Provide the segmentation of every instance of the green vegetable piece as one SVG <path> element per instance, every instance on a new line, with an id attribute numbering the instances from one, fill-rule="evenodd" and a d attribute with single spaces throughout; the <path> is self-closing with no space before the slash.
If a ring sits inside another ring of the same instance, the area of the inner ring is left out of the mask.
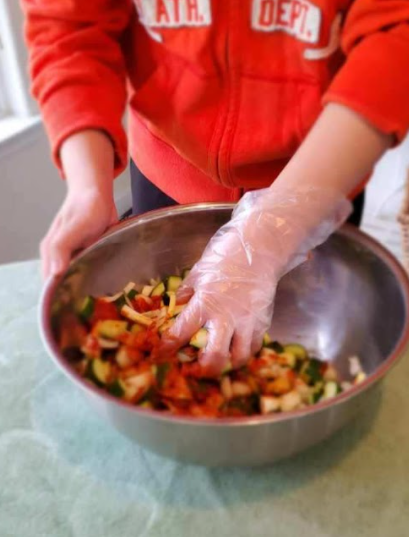
<path id="1" fill-rule="evenodd" d="M 170 296 L 171 296 L 167 291 L 163 296 L 162 298 L 163 302 L 163 303 L 165 306 L 169 306 L 170 300 Z"/>
<path id="2" fill-rule="evenodd" d="M 166 377 L 168 373 L 170 368 L 170 364 L 165 362 L 157 365 L 156 376 L 157 382 L 159 389 L 161 389 L 165 383 Z"/>
<path id="3" fill-rule="evenodd" d="M 161 281 L 152 291 L 151 296 L 162 296 L 165 292 L 165 286 L 164 282 Z"/>
<path id="4" fill-rule="evenodd" d="M 114 303 L 117 308 L 118 311 L 120 312 L 123 306 L 127 304 L 124 295 L 121 295 Z"/>
<path id="5" fill-rule="evenodd" d="M 80 310 L 79 314 L 82 320 L 87 321 L 90 319 L 93 314 L 95 305 L 95 299 L 91 296 L 86 296 L 84 299 L 82 304 Z"/>
<path id="6" fill-rule="evenodd" d="M 88 362 L 85 373 L 85 376 L 91 380 L 99 387 L 105 387 L 111 370 L 110 363 L 99 359 L 93 359 Z"/>
<path id="7" fill-rule="evenodd" d="M 310 359 L 304 362 L 301 368 L 300 373 L 301 376 L 306 383 L 310 385 L 314 385 L 317 381 L 318 382 L 322 381 L 323 377 L 321 371 L 322 363 L 318 359 L 314 358 L 310 358 Z"/>
<path id="8" fill-rule="evenodd" d="M 268 333 L 265 333 L 264 337 L 263 335 L 263 341 L 262 345 L 263 347 L 267 347 L 268 345 L 272 343 L 272 340 Z"/>
<path id="9" fill-rule="evenodd" d="M 115 339 L 123 334 L 127 331 L 128 323 L 125 321 L 109 320 L 105 320 L 99 322 L 97 326 L 98 330 L 98 335 L 103 338 Z"/>
<path id="10" fill-rule="evenodd" d="M 120 398 L 121 398 L 125 395 L 125 391 L 121 382 L 117 378 L 108 388 L 108 392 L 115 397 Z"/>
<path id="11" fill-rule="evenodd" d="M 191 269 L 185 269 L 184 271 L 183 269 L 182 275 L 182 279 L 185 280 L 189 275 L 191 271 Z"/>
<path id="12" fill-rule="evenodd" d="M 289 345 L 284 345 L 284 352 L 287 352 L 292 354 L 297 357 L 296 358 L 300 360 L 304 360 L 308 358 L 308 354 L 305 348 L 302 346 L 298 344 L 287 344 Z"/>
<path id="13" fill-rule="evenodd" d="M 131 289 L 131 290 L 127 295 L 127 296 L 130 300 L 134 299 L 137 294 L 138 294 L 136 290 L 135 289 Z"/>
<path id="14" fill-rule="evenodd" d="M 280 343 L 276 341 L 273 341 L 264 346 L 270 349 L 279 354 L 284 352 L 284 348 Z"/>
<path id="15" fill-rule="evenodd" d="M 166 281 L 166 290 L 169 292 L 176 292 L 182 283 L 182 278 L 178 276 L 169 276 Z"/>
<path id="16" fill-rule="evenodd" d="M 196 332 L 191 339 L 189 344 L 194 347 L 198 349 L 202 349 L 206 347 L 207 343 L 208 334 L 206 329 L 203 328 Z"/>

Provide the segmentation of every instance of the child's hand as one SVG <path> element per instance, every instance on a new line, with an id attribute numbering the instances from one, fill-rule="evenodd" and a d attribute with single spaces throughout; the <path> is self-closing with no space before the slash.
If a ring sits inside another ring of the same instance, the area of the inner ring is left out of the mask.
<path id="1" fill-rule="evenodd" d="M 43 273 L 44 278 L 61 273 L 66 269 L 73 253 L 77 250 L 85 247 L 101 236 L 109 226 L 118 220 L 113 197 L 113 177 L 114 151 L 111 140 L 103 132 L 91 130 L 76 133 L 67 139 L 60 148 L 61 159 L 66 178 L 68 189 L 66 199 L 61 207 L 40 247 Z"/>
<path id="2" fill-rule="evenodd" d="M 106 199 L 97 191 L 69 191 L 46 236 L 43 240 L 40 247 L 42 262 L 42 270 L 44 279 L 61 273 L 67 268 L 73 252 L 87 246 L 102 235 L 109 226 L 117 222 L 118 218 L 113 199 Z"/>
<path id="3" fill-rule="evenodd" d="M 206 326 L 208 333 L 207 344 L 199 359 L 208 374 L 219 375 L 230 361 L 234 368 L 242 367 L 261 347 L 263 335 L 271 325 L 274 298 L 278 281 L 287 272 L 304 261 L 310 250 L 320 244 L 341 224 L 350 212 L 350 203 L 339 193 L 326 189 L 302 188 L 295 190 L 274 187 L 246 194 L 234 211 L 232 220 L 222 227 L 211 240 L 201 258 L 191 271 L 180 292 L 184 293 L 190 290 L 194 294 L 188 305 L 178 317 L 164 342 L 164 351 L 184 345 L 199 328 Z"/>

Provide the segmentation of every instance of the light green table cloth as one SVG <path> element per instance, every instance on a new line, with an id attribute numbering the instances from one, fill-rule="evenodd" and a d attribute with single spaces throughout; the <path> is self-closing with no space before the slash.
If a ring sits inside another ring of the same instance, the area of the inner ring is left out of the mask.
<path id="1" fill-rule="evenodd" d="M 180 537 L 284 536 L 293 537 L 408 537 L 409 530 L 409 360 L 403 361 L 392 373 L 372 400 L 368 408 L 356 421 L 325 443 L 293 458 L 264 469 L 208 469 L 180 464 L 146 452 L 112 429 L 95 415 L 77 389 L 55 368 L 42 347 L 37 328 L 37 305 L 40 289 L 39 265 L 37 261 L 0 267 L 0 537 L 127 537 L 131 536 Z"/>

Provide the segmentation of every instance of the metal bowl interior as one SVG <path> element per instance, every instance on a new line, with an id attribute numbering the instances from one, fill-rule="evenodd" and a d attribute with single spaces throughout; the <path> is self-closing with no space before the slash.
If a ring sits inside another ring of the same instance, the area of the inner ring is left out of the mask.
<path id="1" fill-rule="evenodd" d="M 274 317 L 270 332 L 274 338 L 284 342 L 300 342 L 321 359 L 333 362 L 345 380 L 349 378 L 348 357 L 358 355 L 369 377 L 364 383 L 330 401 L 296 412 L 274 416 L 223 420 L 204 420 L 181 418 L 143 410 L 125 405 L 81 380 L 70 370 L 58 349 L 54 333 L 62 306 L 72 308 L 87 294 L 98 295 L 116 292 L 131 280 L 141 284 L 153 277 L 161 277 L 193 265 L 216 230 L 229 219 L 233 206 L 220 204 L 200 204 L 156 211 L 122 223 L 77 257 L 63 277 L 49 282 L 44 291 L 41 307 L 41 328 L 44 341 L 52 357 L 68 376 L 83 388 L 91 400 L 113 425 L 147 447 L 164 454 L 195 462 L 216 464 L 228 462 L 225 456 L 196 456 L 190 452 L 196 448 L 185 439 L 183 447 L 156 445 L 158 438 L 155 434 L 144 437 L 143 426 L 136 432 L 132 422 L 151 420 L 168 428 L 173 423 L 184 427 L 214 425 L 216 430 L 224 427 L 268 424 L 272 428 L 280 422 L 297 421 L 306 416 L 330 410 L 333 406 L 351 403 L 351 399 L 363 393 L 386 373 L 408 347 L 409 333 L 408 311 L 409 299 L 409 282 L 402 268 L 384 248 L 355 228 L 346 226 L 315 251 L 311 259 L 281 280 L 277 293 Z M 255 448 L 253 456 L 233 457 L 232 464 L 260 464 L 287 454 L 284 447 L 278 455 L 273 445 L 270 451 L 264 449 L 262 456 Z M 315 437 L 317 442 L 338 428 L 336 422 L 330 431 L 328 427 Z M 291 453 L 314 443 L 313 437 L 308 444 L 292 445 Z M 126 412 L 126 420 L 114 415 Z M 354 414 L 351 410 L 347 413 L 349 418 Z M 172 435 L 165 436 L 168 442 Z"/>

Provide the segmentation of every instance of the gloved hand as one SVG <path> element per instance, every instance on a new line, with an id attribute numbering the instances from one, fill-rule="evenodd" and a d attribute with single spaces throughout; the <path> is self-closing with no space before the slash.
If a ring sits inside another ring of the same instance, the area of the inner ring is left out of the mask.
<path id="1" fill-rule="evenodd" d="M 274 299 L 278 282 L 283 275 L 307 259 L 309 251 L 325 241 L 345 220 L 351 211 L 351 203 L 336 191 L 310 188 L 291 192 L 281 185 L 245 194 L 236 207 L 231 220 L 220 229 L 210 241 L 201 258 L 193 268 L 180 291 L 180 295 L 194 295 L 167 335 L 164 345 L 168 348 L 185 345 L 199 328 L 205 326 L 208 331 L 208 342 L 199 360 L 208 375 L 219 375 L 229 363 L 236 368 L 244 365 L 249 358 L 261 348 L 263 335 L 271 325 Z"/>

